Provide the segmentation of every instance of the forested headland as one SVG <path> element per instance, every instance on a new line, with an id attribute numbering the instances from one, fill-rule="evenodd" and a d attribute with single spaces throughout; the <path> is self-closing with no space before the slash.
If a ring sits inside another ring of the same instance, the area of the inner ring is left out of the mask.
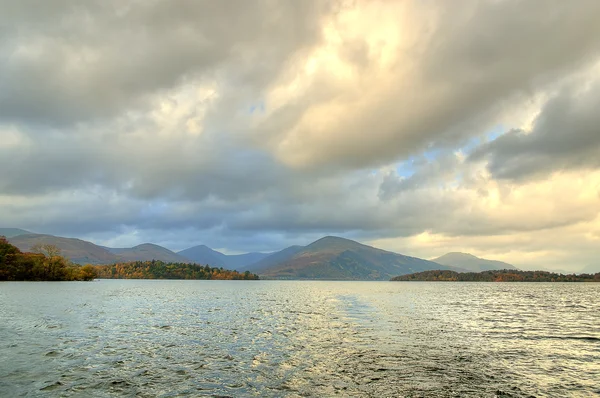
<path id="1" fill-rule="evenodd" d="M 151 261 L 135 261 L 120 263 L 109 265 L 99 265 L 93 266 L 98 278 L 109 279 L 157 279 L 220 280 L 258 280 L 259 276 L 248 271 L 242 273 L 221 268 L 184 263 L 166 263 L 161 261 L 153 260 Z"/>
<path id="2" fill-rule="evenodd" d="M 50 245 L 37 245 L 33 247 L 31 253 L 23 253 L 15 246 L 9 243 L 5 237 L 0 236 L 0 281 L 88 281 L 96 278 L 96 270 L 90 265 L 86 265 L 82 266 L 74 264 L 64 257 L 60 255 L 60 250 L 54 246 Z"/>
<path id="3" fill-rule="evenodd" d="M 592 274 L 581 274 L 577 275 L 573 274 L 562 274 L 543 271 L 500 270 L 495 270 L 479 272 L 472 272 L 460 273 L 455 271 L 445 270 L 433 270 L 398 276 L 391 279 L 393 281 L 420 281 L 469 282 L 600 282 L 600 273 Z"/>
<path id="4" fill-rule="evenodd" d="M 97 278 L 114 279 L 163 279 L 238 280 L 259 280 L 258 275 L 246 271 L 242 273 L 221 268 L 184 263 L 168 263 L 154 260 L 150 261 L 135 261 L 105 265 L 82 265 L 75 264 L 61 255 L 60 249 L 53 245 L 37 245 L 31 248 L 31 252 L 24 253 L 17 247 L 9 243 L 5 237 L 0 236 L 0 281 L 89 281 Z"/>

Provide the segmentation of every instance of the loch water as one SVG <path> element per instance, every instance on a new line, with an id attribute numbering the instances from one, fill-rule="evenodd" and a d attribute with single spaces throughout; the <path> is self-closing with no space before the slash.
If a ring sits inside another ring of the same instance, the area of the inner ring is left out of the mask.
<path id="1" fill-rule="evenodd" d="M 285 281 L 177 281 L 99 280 L 92 282 L 0 283 L 0 397 L 172 397 L 185 396 L 250 397 L 585 397 L 600 396 L 600 283 L 465 283 Z"/>

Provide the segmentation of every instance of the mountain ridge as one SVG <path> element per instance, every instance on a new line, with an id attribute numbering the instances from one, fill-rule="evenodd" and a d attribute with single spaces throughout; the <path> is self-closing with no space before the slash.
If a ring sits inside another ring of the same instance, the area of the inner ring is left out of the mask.
<path id="1" fill-rule="evenodd" d="M 32 232 L 18 228 L 0 228 L 0 236 L 5 236 L 3 237 L 9 238 L 21 235 L 32 234 Z"/>

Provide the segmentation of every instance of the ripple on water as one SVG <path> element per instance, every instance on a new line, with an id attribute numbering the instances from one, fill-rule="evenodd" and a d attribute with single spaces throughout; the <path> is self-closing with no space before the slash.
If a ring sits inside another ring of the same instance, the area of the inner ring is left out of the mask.
<path id="1" fill-rule="evenodd" d="M 596 380 L 600 380 L 600 286 L 583 284 L 469 284 L 334 282 L 104 281 L 92 283 L 7 283 L 1 285 L 2 303 L 0 329 L 0 396 L 36 395 L 47 396 L 290 396 L 525 397 L 565 396 L 588 397 L 599 393 Z"/>

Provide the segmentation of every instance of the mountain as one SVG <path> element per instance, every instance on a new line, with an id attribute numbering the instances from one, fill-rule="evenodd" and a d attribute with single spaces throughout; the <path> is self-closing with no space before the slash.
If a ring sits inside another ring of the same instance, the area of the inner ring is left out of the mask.
<path id="1" fill-rule="evenodd" d="M 118 257 L 123 261 L 145 261 L 158 260 L 170 263 L 191 263 L 193 261 L 170 250 L 158 245 L 147 243 L 130 248 L 116 249 Z"/>
<path id="2" fill-rule="evenodd" d="M 392 277 L 427 270 L 449 269 L 451 268 L 429 261 L 403 255 L 375 248 L 347 239 L 329 236 L 318 240 L 285 258 L 273 265 L 259 272 L 261 277 L 277 279 L 319 279 L 342 280 L 388 280 Z"/>
<path id="3" fill-rule="evenodd" d="M 56 246 L 61 249 L 61 254 L 75 263 L 82 264 L 107 264 L 116 262 L 121 260 L 118 256 L 101 247 L 89 242 L 73 238 L 67 238 L 41 234 L 27 234 L 15 236 L 9 239 L 9 242 L 24 252 L 30 251 L 32 247 L 37 244 L 48 244 Z"/>
<path id="4" fill-rule="evenodd" d="M 226 255 L 212 249 L 205 245 L 199 245 L 181 251 L 176 254 L 187 258 L 193 261 L 198 264 L 202 264 L 204 265 L 209 264 L 213 267 L 226 267 Z"/>
<path id="5" fill-rule="evenodd" d="M 467 253 L 451 252 L 430 261 L 447 266 L 461 269 L 461 271 L 465 270 L 468 272 L 478 272 L 492 270 L 496 270 L 511 269 L 516 270 L 516 267 L 507 263 L 499 261 L 482 259 Z"/>
<path id="6" fill-rule="evenodd" d="M 257 252 L 235 255 L 227 255 L 212 249 L 205 245 L 198 245 L 178 252 L 179 255 L 187 258 L 199 264 L 208 264 L 214 267 L 222 267 L 232 269 L 245 270 L 249 265 L 261 260 L 267 256 L 269 256 L 269 253 L 255 253 Z"/>
<path id="7" fill-rule="evenodd" d="M 7 238 L 11 238 L 16 236 L 28 234 L 32 234 L 32 232 L 17 228 L 0 228 L 0 236 L 3 236 Z"/>

